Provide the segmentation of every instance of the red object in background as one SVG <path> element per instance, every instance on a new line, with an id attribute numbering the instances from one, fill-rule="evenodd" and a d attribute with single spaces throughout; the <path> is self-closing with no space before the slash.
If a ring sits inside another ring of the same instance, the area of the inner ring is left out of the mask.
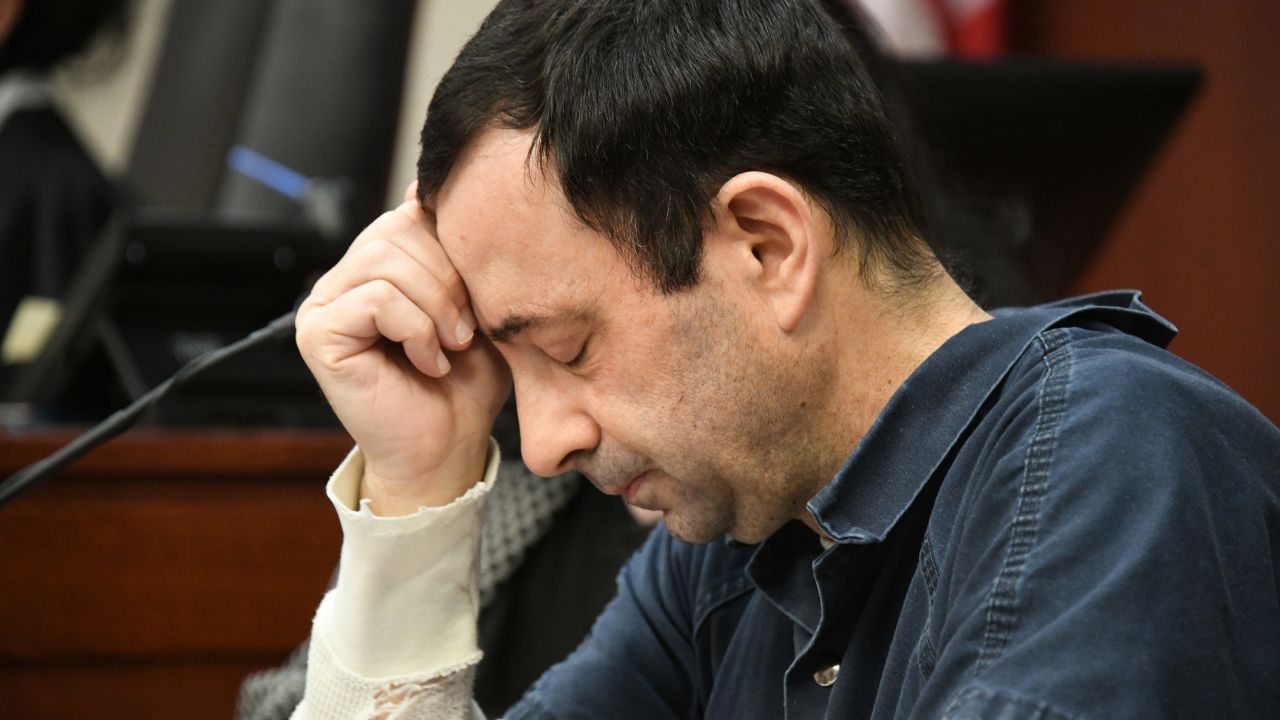
<path id="1" fill-rule="evenodd" d="M 909 56 L 949 56 L 966 59 L 986 59 L 1002 55 L 1007 48 L 1006 0 L 849 0 L 859 4 L 882 28 L 892 51 Z"/>
<path id="2" fill-rule="evenodd" d="M 948 54 L 956 57 L 970 59 L 984 59 L 1002 55 L 1006 48 L 1006 10 L 1004 0 L 924 0 L 930 6 L 944 31 Z"/>

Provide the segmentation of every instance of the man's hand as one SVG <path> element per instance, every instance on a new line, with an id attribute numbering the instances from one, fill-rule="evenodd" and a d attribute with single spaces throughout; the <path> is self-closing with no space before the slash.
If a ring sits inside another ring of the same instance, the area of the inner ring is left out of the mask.
<path id="1" fill-rule="evenodd" d="M 464 284 L 437 239 L 434 220 L 417 203 L 412 185 L 402 205 L 382 215 L 360 234 L 337 265 L 319 280 L 297 314 L 297 341 L 301 354 L 343 425 L 363 451 L 366 466 L 361 495 L 372 499 L 374 512 L 383 515 L 409 514 L 421 506 L 440 506 L 457 498 L 482 478 L 493 420 L 510 390 L 510 372 L 488 341 L 474 336 L 476 322 Z"/>

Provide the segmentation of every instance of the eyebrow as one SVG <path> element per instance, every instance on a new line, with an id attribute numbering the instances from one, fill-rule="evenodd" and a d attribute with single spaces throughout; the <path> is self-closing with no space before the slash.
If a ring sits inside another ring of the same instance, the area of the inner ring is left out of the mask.
<path id="1" fill-rule="evenodd" d="M 481 331 L 490 341 L 502 343 L 509 343 L 524 331 L 543 326 L 584 320 L 590 317 L 586 311 L 580 310 L 561 309 L 539 314 L 514 313 L 509 315 L 495 328 Z"/>
<path id="2" fill-rule="evenodd" d="M 484 335 L 494 342 L 509 343 L 518 335 L 526 330 L 549 322 L 552 318 L 546 315 L 534 315 L 514 314 L 505 318 L 498 327 L 483 331 Z"/>

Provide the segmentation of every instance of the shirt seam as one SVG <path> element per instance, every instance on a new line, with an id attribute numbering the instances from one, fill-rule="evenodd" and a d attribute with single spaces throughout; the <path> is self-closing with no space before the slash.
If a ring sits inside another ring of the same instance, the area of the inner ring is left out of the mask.
<path id="1" fill-rule="evenodd" d="M 755 587 L 751 579 L 744 573 L 728 578 L 716 585 L 714 589 L 700 594 L 695 603 L 693 623 L 693 629 L 695 638 L 707 620 L 709 616 L 721 607 L 744 595 L 753 591 Z"/>
<path id="2" fill-rule="evenodd" d="M 1032 438 L 1025 455 L 1016 511 L 1010 527 L 1008 547 L 1004 563 L 993 583 L 987 606 L 982 645 L 974 674 L 979 674 L 1000 657 L 1018 622 L 1019 591 L 1027 560 L 1039 537 L 1040 512 L 1049 482 L 1059 428 L 1065 415 L 1066 397 L 1071 365 L 1067 342 L 1069 335 L 1065 329 L 1054 329 L 1036 336 L 1035 341 L 1041 346 L 1046 372 L 1039 391 L 1037 415 Z"/>
<path id="3" fill-rule="evenodd" d="M 1044 701 L 1038 701 L 1010 691 L 990 689 L 971 685 L 958 693 L 941 715 L 943 720 L 954 720 L 961 709 L 969 710 L 965 705 L 972 699 L 984 701 L 989 704 L 998 702 L 1003 704 L 1016 706 L 1023 713 L 1014 716 L 1028 720 L 1082 720 L 1077 716 L 1070 714 Z M 1005 711 L 1012 708 L 1000 708 L 1000 717 L 1006 717 L 1013 714 Z M 983 709 L 996 710 L 989 706 Z"/>
<path id="4" fill-rule="evenodd" d="M 930 639 L 934 601 L 940 575 L 930 540 L 927 534 L 922 541 L 919 555 L 918 568 L 925 585 L 927 610 L 915 653 L 915 665 L 923 680 L 927 682 L 931 676 L 936 665 L 936 652 Z"/>

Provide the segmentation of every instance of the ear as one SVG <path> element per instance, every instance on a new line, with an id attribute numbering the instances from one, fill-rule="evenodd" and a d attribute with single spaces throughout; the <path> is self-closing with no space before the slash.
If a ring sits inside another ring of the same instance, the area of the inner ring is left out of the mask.
<path id="1" fill-rule="evenodd" d="M 797 327 L 813 301 L 823 260 L 821 236 L 824 226 L 808 198 L 793 184 L 775 175 L 753 171 L 736 175 L 724 184 L 717 193 L 715 228 L 708 236 L 707 253 L 718 255 L 718 270 L 735 274 L 759 295 L 772 310 L 779 327 L 788 333 Z"/>

